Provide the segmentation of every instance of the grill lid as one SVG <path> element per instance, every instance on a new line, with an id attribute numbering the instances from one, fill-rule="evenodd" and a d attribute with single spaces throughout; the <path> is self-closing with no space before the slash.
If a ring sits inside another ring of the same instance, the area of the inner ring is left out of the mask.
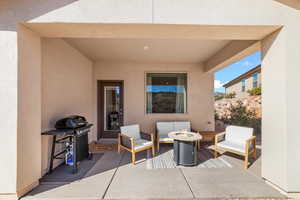
<path id="1" fill-rule="evenodd" d="M 55 127 L 57 129 L 73 129 L 81 127 L 86 126 L 88 123 L 85 117 L 77 115 L 73 115 L 59 120 L 56 122 Z"/>

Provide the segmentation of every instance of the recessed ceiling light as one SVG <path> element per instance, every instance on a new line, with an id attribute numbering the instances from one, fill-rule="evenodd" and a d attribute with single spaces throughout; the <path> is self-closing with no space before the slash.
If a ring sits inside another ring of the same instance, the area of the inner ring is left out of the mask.
<path id="1" fill-rule="evenodd" d="M 149 45 L 148 47 L 147 45 L 143 47 L 144 50 L 148 50 L 149 49 Z"/>

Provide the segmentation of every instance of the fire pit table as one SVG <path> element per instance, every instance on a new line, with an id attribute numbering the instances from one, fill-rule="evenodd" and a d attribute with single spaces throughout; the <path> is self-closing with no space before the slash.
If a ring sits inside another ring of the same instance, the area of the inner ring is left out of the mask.
<path id="1" fill-rule="evenodd" d="M 174 139 L 174 160 L 177 165 L 189 166 L 193 166 L 197 165 L 197 142 L 202 139 L 201 135 L 197 133 L 185 131 L 173 131 L 175 132 L 171 132 L 167 135 L 171 138 Z"/>

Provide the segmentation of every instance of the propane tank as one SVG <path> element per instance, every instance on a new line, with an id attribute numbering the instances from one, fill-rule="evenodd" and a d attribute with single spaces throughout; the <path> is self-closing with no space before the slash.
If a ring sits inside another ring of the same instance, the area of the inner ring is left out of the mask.
<path id="1" fill-rule="evenodd" d="M 74 165 L 73 152 L 73 145 L 68 143 L 66 144 L 67 146 L 67 153 L 65 155 L 65 159 L 66 165 L 72 166 Z"/>

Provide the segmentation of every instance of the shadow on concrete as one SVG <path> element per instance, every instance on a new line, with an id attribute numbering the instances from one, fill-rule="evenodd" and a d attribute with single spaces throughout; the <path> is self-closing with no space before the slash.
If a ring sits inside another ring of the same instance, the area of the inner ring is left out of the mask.
<path id="1" fill-rule="evenodd" d="M 130 169 L 139 168 L 146 169 L 147 153 L 147 151 L 137 153 L 136 157 L 137 159 L 137 165 L 131 165 L 131 152 L 123 151 L 119 154 L 118 152 L 112 152 L 98 153 L 94 155 L 92 160 L 84 160 L 79 165 L 79 170 L 78 174 L 71 174 L 71 167 L 63 165 L 55 169 L 51 175 L 47 175 L 40 180 L 40 185 L 32 191 L 25 197 L 22 199 L 31 199 L 50 198 L 52 195 L 54 199 L 59 196 L 66 198 L 66 195 L 70 195 L 75 198 L 85 197 L 90 195 L 94 195 L 93 198 L 104 198 L 107 191 L 115 176 L 119 168 L 125 166 Z M 159 156 L 167 152 L 172 150 L 172 144 L 164 144 L 156 156 Z M 223 153 L 229 156 L 242 160 L 243 158 L 233 154 L 227 153 Z M 207 149 L 207 151 L 211 151 L 210 155 L 212 155 L 206 159 L 213 159 L 213 154 L 211 150 Z M 209 144 L 206 146 L 202 144 L 202 148 L 207 148 Z M 204 160 L 199 160 L 200 164 L 206 161 Z M 262 153 L 258 150 L 258 157 Z M 218 171 L 223 169 L 214 169 Z M 198 167 L 191 167 L 195 169 Z M 203 149 L 199 150 L 203 152 Z M 72 193 L 74 194 L 67 194 Z"/>

